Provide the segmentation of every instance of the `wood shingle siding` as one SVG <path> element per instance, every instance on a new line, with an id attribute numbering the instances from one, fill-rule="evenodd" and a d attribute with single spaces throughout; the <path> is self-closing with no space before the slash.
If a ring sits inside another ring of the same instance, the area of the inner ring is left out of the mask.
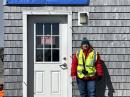
<path id="1" fill-rule="evenodd" d="M 91 6 L 78 6 L 74 7 L 76 6 L 71 7 L 59 6 L 54 6 L 56 7 L 50 6 L 37 7 L 33 6 L 35 7 L 21 7 L 17 6 L 19 7 L 11 6 L 4 6 L 4 13 L 9 13 L 7 14 L 14 13 L 22 13 L 22 10 L 72 10 L 73 12 L 82 11 L 87 11 L 91 13 L 96 13 L 94 14 L 99 13 L 129 13 L 130 11 L 129 12 L 130 6 L 124 6 L 126 5 L 122 6 L 93 6 L 89 5 Z M 126 2 L 124 0 L 122 1 Z"/>
<path id="2" fill-rule="evenodd" d="M 130 20 L 89 20 L 89 22 L 88 26 L 93 27 L 108 27 L 106 26 L 110 27 L 114 27 L 116 26 L 119 27 L 117 26 L 122 27 L 120 26 L 125 27 L 130 27 Z M 77 23 L 78 25 L 77 21 L 78 20 L 73 20 L 73 26 L 78 26 Z"/>
<path id="3" fill-rule="evenodd" d="M 78 50 L 82 39 L 84 36 L 88 38 L 95 49 L 101 54 L 101 58 L 104 60 L 109 72 L 109 74 L 111 77 L 112 84 L 115 91 L 114 94 L 113 92 L 114 97 L 129 97 L 130 95 L 130 0 L 91 0 L 90 5 L 88 6 L 34 6 L 4 6 L 4 31 L 5 35 L 4 38 L 5 42 L 4 47 L 5 45 L 4 55 L 5 53 L 4 60 L 4 67 L 5 97 L 22 97 L 23 93 L 22 90 L 23 68 L 22 56 L 23 58 L 23 42 L 22 38 L 23 36 L 22 11 L 27 10 L 42 10 L 40 11 L 49 10 L 69 10 L 73 12 L 73 18 L 72 23 L 73 23 L 72 27 L 73 31 L 72 40 L 73 54 Z M 79 26 L 78 23 L 78 12 L 86 12 L 84 11 L 89 12 L 89 22 L 87 26 Z M 73 97 L 79 97 L 79 93 L 77 87 L 76 82 L 73 82 Z M 106 88 L 106 92 L 105 95 L 108 96 L 108 88 Z"/>
<path id="4" fill-rule="evenodd" d="M 130 5 L 130 1 L 128 0 L 123 1 L 125 0 L 113 0 L 115 1 L 111 0 L 95 0 L 91 2 L 90 1 L 90 5 L 94 5 L 95 7 L 95 5 L 100 6 L 100 5 L 105 6 L 114 6 L 112 5 L 117 6 L 123 6 L 121 5 L 126 6 Z"/>
<path id="5" fill-rule="evenodd" d="M 5 20 L 5 26 L 11 26 L 9 27 L 18 26 L 22 26 L 22 20 Z"/>
<path id="6" fill-rule="evenodd" d="M 22 34 L 22 27 L 14 26 L 16 27 L 9 27 L 11 26 L 7 27 L 6 25 L 6 28 L 4 32 L 6 33 L 4 34 Z M 11 29 L 10 30 L 10 28 L 11 28 Z"/>

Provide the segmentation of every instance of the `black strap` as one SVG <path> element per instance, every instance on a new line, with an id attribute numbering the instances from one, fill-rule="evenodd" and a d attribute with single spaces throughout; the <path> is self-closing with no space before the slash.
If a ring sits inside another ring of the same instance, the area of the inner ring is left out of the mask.
<path id="1" fill-rule="evenodd" d="M 85 71 L 86 70 L 85 65 L 85 63 L 84 56 L 82 57 L 83 61 L 83 65 Z M 86 60 L 86 55 L 85 58 Z"/>

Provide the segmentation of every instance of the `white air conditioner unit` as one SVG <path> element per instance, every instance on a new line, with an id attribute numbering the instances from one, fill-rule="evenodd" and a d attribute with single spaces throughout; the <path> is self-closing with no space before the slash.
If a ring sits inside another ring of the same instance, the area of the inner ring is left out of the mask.
<path id="1" fill-rule="evenodd" d="M 89 12 L 79 12 L 78 15 L 78 25 L 81 26 L 88 25 L 89 16 Z"/>

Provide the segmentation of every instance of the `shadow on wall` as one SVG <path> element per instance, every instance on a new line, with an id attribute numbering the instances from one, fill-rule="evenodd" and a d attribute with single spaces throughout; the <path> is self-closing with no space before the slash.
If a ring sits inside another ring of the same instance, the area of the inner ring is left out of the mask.
<path id="1" fill-rule="evenodd" d="M 95 97 L 105 97 L 105 96 L 106 86 L 108 90 L 108 95 L 107 93 L 108 97 L 113 97 L 114 89 L 112 85 L 111 79 L 109 74 L 108 70 L 104 61 L 102 61 L 103 65 L 102 63 L 104 72 L 104 78 L 103 76 L 102 80 L 96 82 L 96 94 L 97 96 Z"/>
<path id="2" fill-rule="evenodd" d="M 3 63 L 4 55 L 4 48 L 1 48 L 0 46 L 0 59 Z"/>

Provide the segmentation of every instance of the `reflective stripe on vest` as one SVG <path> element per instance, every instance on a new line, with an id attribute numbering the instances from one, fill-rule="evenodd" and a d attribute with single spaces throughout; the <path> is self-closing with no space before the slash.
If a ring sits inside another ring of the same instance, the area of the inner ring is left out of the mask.
<path id="1" fill-rule="evenodd" d="M 88 57 L 85 59 L 85 56 L 82 49 L 80 49 L 79 53 L 78 51 L 76 55 L 77 55 L 78 60 L 77 73 L 78 77 L 81 78 L 86 77 L 90 77 L 95 76 L 96 70 L 95 63 L 97 59 L 97 52 L 93 50 L 89 53 Z M 84 70 L 83 61 L 83 57 L 85 61 L 85 68 L 88 73 L 89 74 L 85 75 L 82 73 L 82 70 Z"/>

